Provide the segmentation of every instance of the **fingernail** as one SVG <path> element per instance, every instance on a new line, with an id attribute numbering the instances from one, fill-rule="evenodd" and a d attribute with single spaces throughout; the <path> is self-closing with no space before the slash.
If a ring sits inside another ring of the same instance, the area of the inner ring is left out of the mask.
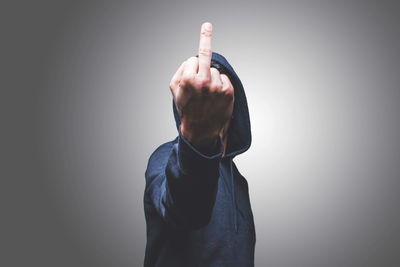
<path id="1" fill-rule="evenodd" d="M 208 22 L 207 21 L 204 25 L 204 27 L 207 31 L 211 31 L 212 29 L 212 24 Z"/>

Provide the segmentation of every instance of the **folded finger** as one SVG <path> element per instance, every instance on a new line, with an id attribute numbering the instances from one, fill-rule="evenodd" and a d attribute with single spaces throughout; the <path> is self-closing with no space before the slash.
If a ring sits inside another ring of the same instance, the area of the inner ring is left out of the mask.
<path id="1" fill-rule="evenodd" d="M 222 88 L 223 83 L 222 82 L 221 78 L 220 73 L 216 68 L 212 67 L 211 69 L 210 67 L 211 79 L 211 84 L 210 89 L 213 91 L 220 91 Z"/>
<path id="2" fill-rule="evenodd" d="M 222 83 L 222 91 L 226 91 L 228 90 L 232 92 L 232 94 L 234 89 L 232 84 L 229 78 L 226 74 L 221 74 L 220 76 Z"/>
<path id="3" fill-rule="evenodd" d="M 199 66 L 198 58 L 196 57 L 191 57 L 186 61 L 183 74 L 183 77 L 189 78 L 193 77 L 197 74 L 198 70 L 198 64 Z"/>
<path id="4" fill-rule="evenodd" d="M 180 66 L 173 76 L 170 83 L 170 87 L 175 87 L 179 84 L 179 80 L 180 81 L 183 74 L 186 62 L 185 60 Z"/>

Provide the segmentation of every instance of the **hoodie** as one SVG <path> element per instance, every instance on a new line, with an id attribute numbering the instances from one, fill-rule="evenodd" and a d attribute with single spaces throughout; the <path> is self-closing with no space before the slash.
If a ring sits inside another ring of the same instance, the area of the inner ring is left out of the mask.
<path id="1" fill-rule="evenodd" d="M 220 137 L 216 150 L 206 154 L 199 151 L 194 147 L 181 135 L 180 126 L 181 122 L 174 103 L 173 110 L 178 132 L 178 136 L 172 141 L 162 144 L 150 156 L 145 174 L 146 184 L 144 195 L 144 207 L 147 230 L 147 242 L 144 263 L 144 267 L 221 267 L 225 266 L 234 267 L 243 267 L 254 266 L 254 254 L 256 238 L 253 216 L 250 203 L 248 185 L 246 180 L 239 172 L 233 161 L 235 156 L 244 152 L 249 149 L 251 142 L 251 134 L 249 114 L 246 97 L 242 83 L 230 64 L 222 55 L 213 52 L 212 56 L 211 65 L 229 77 L 234 89 L 234 100 L 233 117 L 229 126 L 226 152 L 223 157 L 224 145 Z"/>

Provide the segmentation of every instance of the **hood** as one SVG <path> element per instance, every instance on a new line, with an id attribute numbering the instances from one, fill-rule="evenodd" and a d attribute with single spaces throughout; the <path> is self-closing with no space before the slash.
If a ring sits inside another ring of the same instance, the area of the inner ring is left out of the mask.
<path id="1" fill-rule="evenodd" d="M 216 68 L 222 73 L 228 76 L 234 88 L 234 101 L 233 116 L 228 131 L 228 137 L 225 157 L 233 157 L 248 150 L 251 144 L 251 133 L 249 112 L 246 97 L 242 83 L 230 64 L 228 62 L 223 56 L 215 52 L 212 52 L 211 66 Z M 181 123 L 179 116 L 173 101 L 173 110 L 177 128 L 178 130 Z"/>

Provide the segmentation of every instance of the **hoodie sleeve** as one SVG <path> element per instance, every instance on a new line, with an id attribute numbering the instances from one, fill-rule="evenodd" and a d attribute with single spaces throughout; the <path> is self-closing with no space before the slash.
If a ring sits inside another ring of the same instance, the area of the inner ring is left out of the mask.
<path id="1" fill-rule="evenodd" d="M 197 229 L 203 227 L 208 223 L 211 216 L 216 195 L 219 173 L 219 165 L 224 148 L 221 138 L 219 138 L 216 147 L 208 153 L 199 151 L 188 142 L 182 135 L 179 128 L 179 135 L 174 143 L 162 151 L 155 151 L 150 158 L 146 172 L 146 190 L 145 194 L 153 206 L 166 223 L 176 227 L 183 227 L 191 229 Z"/>

